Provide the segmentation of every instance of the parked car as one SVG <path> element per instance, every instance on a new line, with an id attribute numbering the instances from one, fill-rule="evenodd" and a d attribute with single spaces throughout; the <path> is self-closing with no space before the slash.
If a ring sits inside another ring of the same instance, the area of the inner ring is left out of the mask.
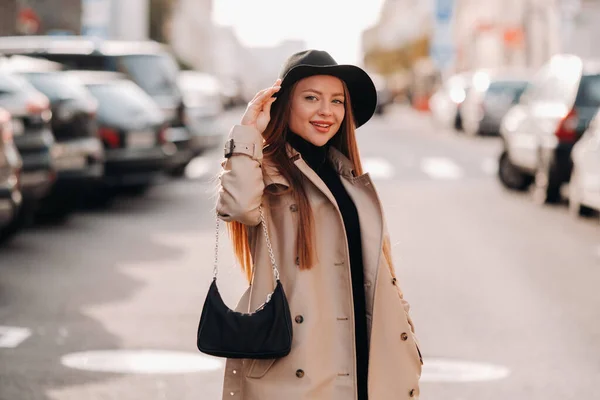
<path id="1" fill-rule="evenodd" d="M 103 147 L 99 138 L 96 120 L 97 102 L 90 92 L 75 78 L 60 71 L 60 64 L 49 66 L 34 59 L 29 59 L 7 64 L 7 68 L 24 77 L 38 90 L 49 98 L 52 113 L 51 126 L 56 142 L 53 151 L 54 166 L 57 173 L 57 179 L 50 192 L 41 202 L 39 212 L 56 217 L 63 217 L 73 210 L 89 186 L 94 184 L 103 177 L 104 161 Z"/>
<path id="2" fill-rule="evenodd" d="M 168 124 L 156 103 L 138 86 L 123 74 L 98 71 L 67 71 L 69 75 L 77 78 L 85 85 L 98 102 L 97 120 L 99 125 L 99 135 L 103 143 L 105 156 L 104 175 L 101 185 L 96 194 L 100 197 L 109 197 L 114 193 L 112 189 L 127 188 L 142 192 L 151 185 L 164 170 L 169 157 L 176 152 L 175 146 L 165 139 Z"/>
<path id="3" fill-rule="evenodd" d="M 20 177 L 22 165 L 22 161 L 13 140 L 11 115 L 6 111 L 0 108 L 0 243 L 5 241 L 14 235 L 18 230 L 20 226 L 17 222 L 19 211 L 21 205 L 22 197 L 20 190 Z"/>
<path id="4" fill-rule="evenodd" d="M 528 74 L 523 71 L 505 71 L 501 72 L 485 71 L 478 71 L 473 79 L 474 83 L 472 89 L 468 91 L 459 111 L 463 129 L 466 134 L 471 136 L 486 135 L 498 135 L 502 119 L 513 105 L 517 104 L 528 83 Z"/>
<path id="5" fill-rule="evenodd" d="M 208 74 L 195 71 L 182 71 L 178 78 L 178 84 L 183 95 L 185 110 L 184 114 L 185 118 L 185 122 L 191 133 L 193 143 L 192 147 L 194 150 L 190 156 L 195 157 L 210 149 L 224 145 L 226 130 L 218 124 L 219 118 L 224 108 L 221 102 L 221 90 L 219 82 L 216 78 Z M 174 171 L 177 176 L 184 172 L 182 171 Z M 179 164 L 182 169 L 186 164 Z"/>
<path id="6" fill-rule="evenodd" d="M 577 216 L 582 215 L 588 216 L 596 212 L 600 211 L 600 116 L 597 114 L 584 134 L 573 148 L 572 154 L 573 166 L 569 186 L 569 207 L 572 214 Z"/>
<path id="7" fill-rule="evenodd" d="M 154 41 L 99 41 L 80 36 L 15 36 L 13 37 L 0 37 L 0 52 L 9 55 L 19 54 L 43 58 L 60 63 L 73 70 L 99 70 L 123 73 L 145 91 L 158 105 L 169 124 L 165 136 L 166 140 L 175 144 L 178 152 L 177 156 L 172 158 L 169 168 L 174 172 L 181 171 L 200 150 L 194 147 L 198 143 L 193 140 L 190 132 L 185 123 L 185 110 L 182 94 L 177 84 L 177 78 L 180 70 L 174 58 L 169 52 L 166 46 Z"/>
<path id="8" fill-rule="evenodd" d="M 239 79 L 229 78 L 224 78 L 220 80 L 220 92 L 221 102 L 226 110 L 238 106 L 242 105 L 246 102 L 244 95 L 245 92 L 242 84 Z"/>
<path id="9" fill-rule="evenodd" d="M 571 152 L 575 144 L 581 137 L 600 106 L 600 65 L 594 62 L 586 61 L 572 55 L 557 55 L 552 58 L 536 75 L 521 97 L 519 103 L 510 109 L 501 124 L 501 134 L 504 146 L 499 162 L 499 180 L 508 188 L 522 190 L 528 188 L 531 183 L 535 184 L 533 193 L 536 200 L 547 203 L 557 202 L 561 197 L 561 186 L 570 180 L 572 167 Z"/>
<path id="10" fill-rule="evenodd" d="M 444 128 L 452 128 L 458 130 L 462 130 L 462 122 L 459 109 L 465 99 L 471 84 L 472 72 L 466 72 L 449 77 L 434 93 L 429 100 L 429 107 L 435 121 Z"/>
<path id="11" fill-rule="evenodd" d="M 0 70 L 0 106 L 10 113 L 12 118 L 13 139 L 23 161 L 22 173 L 20 182 L 23 200 L 18 219 L 15 223 L 25 223 L 31 218 L 39 205 L 40 200 L 48 194 L 57 177 L 53 157 L 53 149 L 55 142 L 51 129 L 50 122 L 52 114 L 49 101 L 45 95 L 38 91 L 22 77 Z"/>

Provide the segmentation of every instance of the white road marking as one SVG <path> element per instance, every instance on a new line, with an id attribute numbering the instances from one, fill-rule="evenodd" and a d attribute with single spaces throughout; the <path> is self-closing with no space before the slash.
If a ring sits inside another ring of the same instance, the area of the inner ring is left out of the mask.
<path id="1" fill-rule="evenodd" d="M 394 168 L 390 162 L 383 158 L 371 157 L 367 157 L 362 160 L 363 167 L 364 171 L 369 173 L 372 179 L 383 180 L 389 179 L 393 178 L 394 174 Z"/>
<path id="2" fill-rule="evenodd" d="M 481 363 L 465 361 L 444 359 L 431 359 L 425 358 L 423 368 L 421 379 L 422 382 L 478 382 L 504 379 L 510 375 L 510 370 L 506 367 L 485 363 Z"/>
<path id="3" fill-rule="evenodd" d="M 28 328 L 5 326 L 0 326 L 0 348 L 15 348 L 24 341 L 31 335 L 32 331 Z"/>
<path id="4" fill-rule="evenodd" d="M 429 176 L 434 179 L 454 180 L 462 178 L 464 175 L 463 169 L 450 159 L 442 157 L 431 157 L 422 159 L 420 165 L 422 171 Z"/>
<path id="5" fill-rule="evenodd" d="M 197 179 L 203 177 L 211 171 L 211 168 L 214 168 L 216 164 L 218 167 L 218 161 L 213 160 L 209 157 L 195 157 L 187 166 L 185 172 L 185 176 L 190 179 Z"/>
<path id="6" fill-rule="evenodd" d="M 90 371 L 122 373 L 155 374 L 174 374 L 213 371 L 223 367 L 223 362 L 219 359 L 195 353 L 155 350 L 108 350 L 104 351 L 93 351 L 67 354 L 61 358 L 61 364 L 71 368 Z"/>
<path id="7" fill-rule="evenodd" d="M 493 158 L 487 158 L 482 162 L 481 167 L 482 171 L 486 174 L 490 175 L 494 175 L 497 173 L 498 169 L 498 160 Z"/>

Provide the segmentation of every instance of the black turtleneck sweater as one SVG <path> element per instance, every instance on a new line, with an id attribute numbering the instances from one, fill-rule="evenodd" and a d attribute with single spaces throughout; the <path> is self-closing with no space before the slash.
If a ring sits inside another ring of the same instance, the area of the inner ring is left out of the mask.
<path id="1" fill-rule="evenodd" d="M 288 141 L 302 156 L 305 161 L 317 174 L 327 186 L 335 198 L 343 219 L 348 246 L 353 294 L 357 375 L 358 400 L 367 400 L 367 389 L 369 346 L 367 332 L 366 307 L 365 300 L 364 280 L 362 248 L 360 226 L 357 210 L 355 205 L 342 184 L 340 176 L 328 160 L 329 144 L 319 147 L 315 146 L 294 133 L 289 132 L 287 136 Z"/>

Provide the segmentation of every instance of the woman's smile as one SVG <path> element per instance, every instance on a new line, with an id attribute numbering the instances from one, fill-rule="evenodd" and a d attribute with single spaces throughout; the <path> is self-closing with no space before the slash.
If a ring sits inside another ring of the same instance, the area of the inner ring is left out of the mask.
<path id="1" fill-rule="evenodd" d="M 311 121 L 311 123 L 316 130 L 321 133 L 328 133 L 330 129 L 330 128 L 333 124 L 332 122 L 320 121 Z"/>

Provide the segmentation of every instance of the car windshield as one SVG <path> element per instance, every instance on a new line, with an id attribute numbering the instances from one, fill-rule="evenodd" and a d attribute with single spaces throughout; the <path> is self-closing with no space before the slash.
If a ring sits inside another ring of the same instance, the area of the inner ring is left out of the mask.
<path id="1" fill-rule="evenodd" d="M 89 97 L 89 93 L 81 83 L 76 78 L 59 73 L 26 73 L 24 75 L 29 82 L 33 84 L 33 86 L 46 95 L 52 101 L 70 99 L 85 99 Z"/>
<path id="2" fill-rule="evenodd" d="M 575 106 L 586 107 L 600 107 L 600 75 L 586 75 L 581 78 L 581 82 L 579 90 L 575 102 Z"/>
<path id="3" fill-rule="evenodd" d="M 98 114 L 101 116 L 110 116 L 116 119 L 123 119 L 128 120 L 135 115 L 145 113 L 151 113 L 155 115 L 161 115 L 161 111 L 150 97 L 133 82 L 124 80 L 98 84 L 91 84 L 86 86 L 98 101 L 99 105 Z"/>
<path id="4" fill-rule="evenodd" d="M 520 97 L 526 88 L 528 83 L 525 81 L 496 81 L 491 83 L 486 93 L 486 97 L 505 97 L 509 99 L 514 103 L 518 102 Z"/>
<path id="5" fill-rule="evenodd" d="M 142 88 L 149 94 L 153 96 L 181 96 L 177 84 L 177 80 L 179 69 L 173 58 L 166 54 L 160 54 L 158 55 L 128 55 L 119 57 L 119 70 L 126 73 Z"/>

